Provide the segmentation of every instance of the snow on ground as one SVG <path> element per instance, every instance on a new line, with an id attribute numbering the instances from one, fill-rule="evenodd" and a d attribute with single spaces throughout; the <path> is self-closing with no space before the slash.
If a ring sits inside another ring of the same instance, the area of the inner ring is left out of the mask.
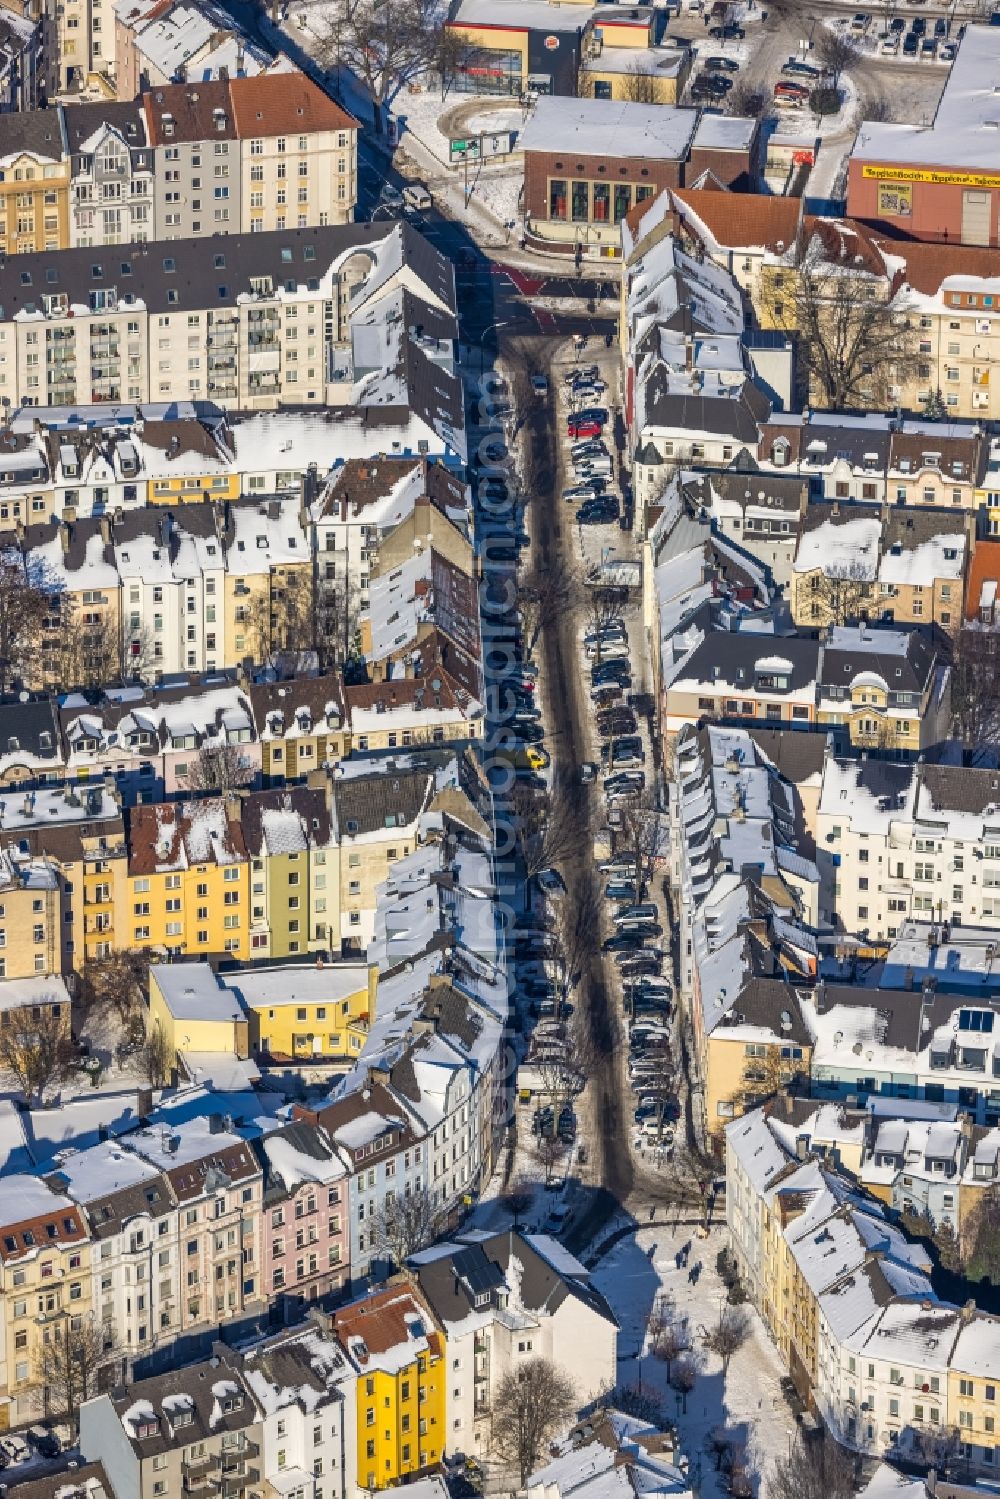
<path id="1" fill-rule="evenodd" d="M 679 1410 L 677 1396 L 667 1383 L 665 1364 L 650 1356 L 641 1358 L 641 1385 L 644 1393 L 659 1395 L 666 1417 L 677 1420 L 682 1445 L 696 1474 L 701 1469 L 700 1499 L 724 1499 L 725 1476 L 717 1472 L 706 1439 L 721 1426 L 732 1441 L 745 1447 L 759 1494 L 766 1495 L 767 1473 L 775 1459 L 786 1454 L 796 1430 L 778 1383 L 783 1372 L 777 1353 L 758 1315 L 748 1308 L 755 1327 L 751 1339 L 732 1360 L 724 1381 L 720 1359 L 704 1348 L 704 1334 L 717 1322 L 726 1294 L 715 1268 L 717 1253 L 729 1240 L 724 1228 L 713 1230 L 706 1240 L 697 1239 L 691 1227 L 652 1226 L 622 1239 L 595 1267 L 591 1282 L 608 1300 L 620 1320 L 618 1378 L 622 1386 L 640 1385 L 640 1359 L 649 1313 L 661 1293 L 673 1299 L 677 1312 L 687 1317 L 698 1379 L 687 1399 L 687 1411 Z M 702 1268 L 696 1283 L 690 1282 L 688 1269 L 676 1268 L 675 1254 L 690 1239 L 690 1267 L 700 1261 Z"/>

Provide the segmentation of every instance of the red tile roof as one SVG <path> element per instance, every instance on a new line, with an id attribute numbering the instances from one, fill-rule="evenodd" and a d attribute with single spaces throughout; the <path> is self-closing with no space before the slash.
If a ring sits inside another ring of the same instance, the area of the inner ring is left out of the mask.
<path id="1" fill-rule="evenodd" d="M 229 85 L 238 136 L 243 138 L 337 130 L 358 129 L 357 122 L 305 75 L 297 71 L 269 73 L 251 78 L 233 79 Z"/>
<path id="2" fill-rule="evenodd" d="M 979 618 L 979 604 L 984 583 L 992 581 L 1000 585 L 1000 542 L 982 542 L 977 543 L 970 563 L 965 602 L 965 617 L 971 620 Z"/>
<path id="3" fill-rule="evenodd" d="M 698 217 L 719 244 L 734 247 L 760 246 L 775 252 L 793 245 L 798 231 L 802 202 L 797 198 L 759 194 L 745 194 L 704 189 L 673 189 L 673 197 Z"/>

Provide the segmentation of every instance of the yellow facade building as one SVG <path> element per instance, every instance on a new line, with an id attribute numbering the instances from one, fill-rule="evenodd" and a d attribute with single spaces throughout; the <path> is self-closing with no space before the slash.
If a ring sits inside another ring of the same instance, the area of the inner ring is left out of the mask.
<path id="1" fill-rule="evenodd" d="M 47 1383 L 47 1371 L 59 1362 L 66 1338 L 92 1318 L 92 1247 L 82 1213 L 76 1204 L 34 1176 L 12 1175 L 4 1178 L 0 1192 L 0 1315 L 4 1321 L 0 1353 L 0 1429 L 8 1429 L 59 1406 L 54 1391 Z"/>
<path id="2" fill-rule="evenodd" d="M 249 956 L 250 866 L 241 828 L 239 797 L 137 806 L 129 818 L 127 906 L 123 921 L 125 945 L 183 955 L 226 954 L 244 958 Z"/>
<path id="3" fill-rule="evenodd" d="M 372 1492 L 394 1486 L 438 1464 L 446 1444 L 446 1365 L 444 1336 L 435 1329 L 432 1314 L 420 1298 L 405 1285 L 389 1285 L 383 1290 L 337 1311 L 333 1320 L 334 1329 L 357 1371 L 357 1483 Z"/>
<path id="4" fill-rule="evenodd" d="M 61 109 L 36 110 L 4 115 L 0 129 L 0 253 L 13 254 L 69 248 L 69 205 L 71 162 Z"/>

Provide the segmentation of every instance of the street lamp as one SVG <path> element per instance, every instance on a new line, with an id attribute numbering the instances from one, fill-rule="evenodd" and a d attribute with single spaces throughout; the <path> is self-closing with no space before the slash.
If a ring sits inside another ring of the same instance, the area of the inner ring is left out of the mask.
<path id="1" fill-rule="evenodd" d="M 492 323 L 483 330 L 480 337 L 480 349 L 481 353 L 480 368 L 480 374 L 484 374 L 485 352 L 485 339 L 488 333 L 492 331 L 509 325 L 509 319 Z"/>

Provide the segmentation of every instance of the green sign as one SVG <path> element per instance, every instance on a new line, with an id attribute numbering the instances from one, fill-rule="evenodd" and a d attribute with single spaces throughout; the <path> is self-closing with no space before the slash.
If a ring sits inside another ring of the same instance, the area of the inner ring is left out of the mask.
<path id="1" fill-rule="evenodd" d="M 452 163 L 468 160 L 478 160 L 480 155 L 480 141 L 478 137 L 450 140 L 450 159 Z"/>

